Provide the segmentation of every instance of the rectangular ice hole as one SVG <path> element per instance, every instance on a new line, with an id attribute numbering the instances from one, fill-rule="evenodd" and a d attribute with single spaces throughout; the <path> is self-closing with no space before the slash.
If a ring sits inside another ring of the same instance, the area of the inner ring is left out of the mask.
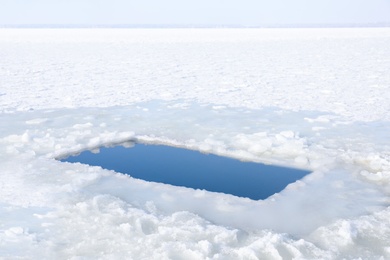
<path id="1" fill-rule="evenodd" d="M 108 147 L 101 147 L 99 153 L 93 153 L 90 151 L 85 151 L 76 156 L 71 156 L 60 161 L 67 162 L 78 162 L 94 166 L 100 166 L 103 168 L 130 175 L 132 177 L 147 181 L 156 182 L 196 189 L 202 189 L 213 192 L 219 192 L 241 197 L 246 197 L 254 200 L 265 199 L 270 196 L 283 190 L 287 185 L 296 181 L 302 178 L 311 172 L 304 170 L 269 165 L 253 162 L 248 162 L 212 154 L 205 154 L 197 151 L 163 145 L 150 145 L 137 143 L 135 146 L 128 148 L 122 146 Z"/>

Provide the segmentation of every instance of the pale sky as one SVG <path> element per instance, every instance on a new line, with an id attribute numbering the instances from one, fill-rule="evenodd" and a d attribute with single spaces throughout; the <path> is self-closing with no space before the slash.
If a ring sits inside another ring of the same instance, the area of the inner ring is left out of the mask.
<path id="1" fill-rule="evenodd" d="M 136 0 L 7 0 L 0 0 L 0 25 L 21 25 L 47 24 L 58 25 L 62 24 L 103 25 L 116 25 L 120 24 L 137 25 L 197 25 L 201 26 L 210 25 L 238 25 L 247 26 L 303 24 L 309 25 L 320 24 L 355 24 L 390 23 L 390 0 Z"/>

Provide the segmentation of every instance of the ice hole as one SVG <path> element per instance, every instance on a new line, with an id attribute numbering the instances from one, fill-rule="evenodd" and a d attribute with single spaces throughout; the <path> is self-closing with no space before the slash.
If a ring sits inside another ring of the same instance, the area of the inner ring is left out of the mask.
<path id="1" fill-rule="evenodd" d="M 287 185 L 296 181 L 310 173 L 309 171 L 237 160 L 232 158 L 202 153 L 197 151 L 163 145 L 151 145 L 138 143 L 131 147 L 127 148 L 123 146 L 107 147 L 102 147 L 99 152 L 95 151 L 85 151 L 77 155 L 62 159 L 63 162 L 78 162 L 95 166 L 100 166 L 103 168 L 130 175 L 132 177 L 141 179 L 147 181 L 156 182 L 196 189 L 202 189 L 213 192 L 219 192 L 241 197 L 246 197 L 254 200 L 265 199 L 270 196 L 283 190 Z"/>

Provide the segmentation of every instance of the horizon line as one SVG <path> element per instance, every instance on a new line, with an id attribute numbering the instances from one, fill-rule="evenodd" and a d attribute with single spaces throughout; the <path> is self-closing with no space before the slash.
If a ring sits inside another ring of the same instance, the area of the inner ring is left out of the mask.
<path id="1" fill-rule="evenodd" d="M 187 24 L 118 24 L 0 24 L 0 28 L 46 28 L 60 29 L 61 28 L 107 28 L 120 28 L 155 29 L 159 29 L 170 28 L 174 29 L 187 28 L 227 28 L 225 29 L 233 28 L 231 29 L 238 28 L 360 28 L 373 28 L 390 27 L 390 22 L 380 22 L 376 23 L 344 23 L 340 24 L 332 23 L 304 24 L 274 24 L 252 25 L 230 24 L 211 25 Z"/>

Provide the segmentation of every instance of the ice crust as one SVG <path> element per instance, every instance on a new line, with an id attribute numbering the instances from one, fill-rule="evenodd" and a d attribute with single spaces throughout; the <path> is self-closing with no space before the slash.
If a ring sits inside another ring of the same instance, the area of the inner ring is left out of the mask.
<path id="1" fill-rule="evenodd" d="M 339 259 L 390 259 L 390 102 L 390 28 L 356 29 L 70 29 L 0 29 L 0 258 L 11 259 Z M 257 201 L 221 194 L 143 181 L 97 167 L 59 162 L 55 158 L 105 145 L 121 144 L 131 146 L 134 141 L 172 145 L 241 159 L 309 169 L 314 172 L 267 200 Z"/>

